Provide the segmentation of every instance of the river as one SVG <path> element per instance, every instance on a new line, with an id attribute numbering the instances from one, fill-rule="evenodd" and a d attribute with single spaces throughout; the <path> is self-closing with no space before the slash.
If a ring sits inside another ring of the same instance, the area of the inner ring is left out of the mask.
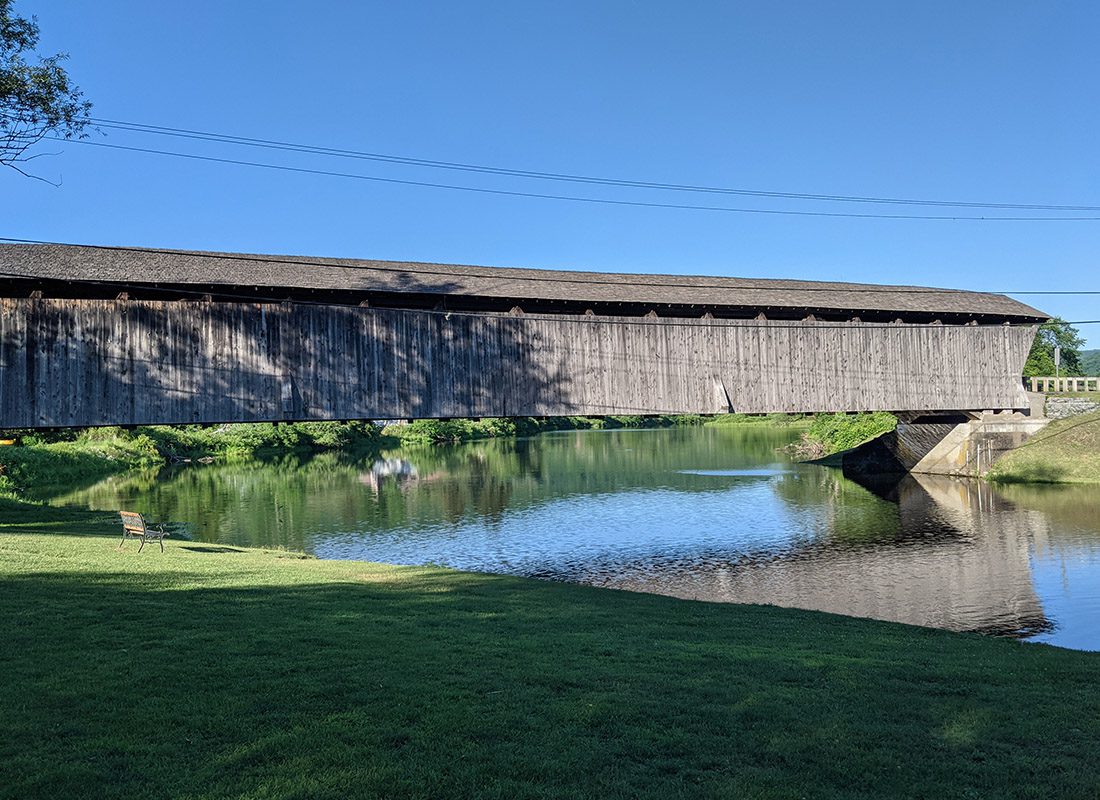
<path id="1" fill-rule="evenodd" d="M 720 602 L 764 603 L 1026 639 L 1079 649 L 1100 650 L 1100 486 L 1015 486 L 996 488 L 981 482 L 918 475 L 861 486 L 830 468 L 792 463 L 780 449 L 797 437 L 797 429 L 766 425 L 730 425 L 691 428 L 550 433 L 527 439 L 487 441 L 447 447 L 403 448 L 358 461 L 336 454 L 245 464 L 192 465 L 113 477 L 93 486 L 55 494 L 52 503 L 101 510 L 131 508 L 177 525 L 198 542 L 298 549 L 324 558 L 357 559 L 404 564 L 439 564 L 465 570 L 511 574 Z"/>

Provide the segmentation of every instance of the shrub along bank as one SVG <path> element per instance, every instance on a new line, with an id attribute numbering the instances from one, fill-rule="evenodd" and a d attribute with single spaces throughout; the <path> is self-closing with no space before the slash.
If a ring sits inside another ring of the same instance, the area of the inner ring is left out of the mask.
<path id="1" fill-rule="evenodd" d="M 41 486 L 95 479 L 131 468 L 199 458 L 247 459 L 266 454 L 293 451 L 376 448 L 384 442 L 377 426 L 361 422 L 303 422 L 272 424 L 264 423 L 220 425 L 144 426 L 128 430 L 110 427 L 45 432 L 9 431 L 0 438 L 14 438 L 19 444 L 0 447 L 0 492 L 11 494 Z"/>
<path id="2" fill-rule="evenodd" d="M 668 415 L 658 416 L 619 415 L 598 417 L 577 416 L 540 418 L 532 417 L 437 420 L 417 420 L 407 424 L 390 424 L 382 430 L 383 437 L 410 444 L 451 443 L 481 439 L 534 435 L 550 431 L 636 428 L 664 428 L 703 424 L 707 418 L 700 415 Z"/>
<path id="3" fill-rule="evenodd" d="M 117 519 L 42 506 L 5 518 L 0 500 L 0 740 L 3 744 L 2 797 L 342 798 L 346 797 L 495 798 L 1095 798 L 1100 792 L 1095 756 L 1100 749 L 1100 654 L 773 607 L 717 604 L 501 576 L 315 559 L 168 539 L 166 551 L 117 547 Z"/>
<path id="4" fill-rule="evenodd" d="M 791 453 L 799 458 L 808 460 L 820 458 L 852 448 L 864 443 L 896 428 L 898 418 L 887 412 L 875 412 L 855 414 L 823 414 L 815 415 L 798 443 L 792 446 Z"/>

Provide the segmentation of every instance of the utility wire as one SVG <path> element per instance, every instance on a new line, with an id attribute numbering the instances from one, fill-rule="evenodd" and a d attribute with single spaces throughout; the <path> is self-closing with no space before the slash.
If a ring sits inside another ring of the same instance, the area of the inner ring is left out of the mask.
<path id="1" fill-rule="evenodd" d="M 117 150 L 174 157 L 192 160 L 330 177 L 503 196 L 566 201 L 590 204 L 747 214 L 833 218 L 951 221 L 1073 222 L 1100 221 L 1100 216 L 989 216 L 888 214 L 747 208 L 627 200 L 519 191 L 393 178 L 299 167 L 209 156 L 187 153 L 49 136 L 45 138 L 56 141 Z"/>
<path id="2" fill-rule="evenodd" d="M 761 291 L 791 291 L 892 294 L 1047 295 L 1100 295 L 1100 290 L 1057 290 L 987 291 L 899 286 L 821 286 L 731 285 L 727 283 L 678 283 L 674 281 L 649 281 L 627 280 L 628 274 L 610 278 L 570 278 L 575 273 L 561 269 L 555 276 L 535 275 L 501 275 L 500 271 L 522 271 L 515 268 L 494 268 L 496 273 L 476 273 L 434 269 L 429 265 L 413 267 L 394 266 L 392 262 L 379 262 L 379 265 L 355 264 L 283 256 L 221 253 L 113 245 L 83 244 L 23 238 L 0 237 L 0 242 L 92 249 L 116 252 L 129 252 L 146 255 L 157 254 L 194 258 L 311 267 L 384 272 L 404 274 L 424 274 L 455 278 L 475 278 L 497 280 L 667 288 L 742 290 Z M 779 282 L 784 279 L 759 279 Z"/>
<path id="3" fill-rule="evenodd" d="M 948 207 L 1091 212 L 1100 211 L 1100 206 L 1027 203 L 982 202 L 788 192 L 623 179 L 597 176 L 497 167 L 487 165 L 435 160 L 330 147 L 180 128 L 92 117 L 87 117 L 87 121 L 101 128 L 232 144 L 244 146 L 440 169 L 533 179 L 607 186 L 784 199 L 837 202 Z"/>

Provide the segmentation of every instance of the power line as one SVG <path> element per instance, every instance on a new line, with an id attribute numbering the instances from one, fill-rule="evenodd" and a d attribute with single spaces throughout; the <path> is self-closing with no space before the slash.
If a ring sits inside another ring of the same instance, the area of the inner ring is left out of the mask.
<path id="1" fill-rule="evenodd" d="M 789 192 L 660 182 L 498 167 L 486 165 L 436 160 L 306 144 L 117 120 L 89 117 L 88 121 L 104 128 L 261 148 L 440 169 L 533 179 L 607 186 L 784 199 L 836 202 L 947 207 L 1093 212 L 1100 211 L 1100 206 L 1027 203 L 984 202 Z"/>
<path id="2" fill-rule="evenodd" d="M 640 201 L 518 191 L 384 177 L 200 155 L 196 154 L 112 144 L 51 136 L 46 138 L 56 141 L 117 150 L 174 157 L 200 161 L 281 171 L 392 184 L 494 195 L 620 206 L 747 214 L 833 218 L 951 221 L 1075 222 L 1100 221 L 1100 216 L 986 216 L 887 214 L 746 208 Z"/>
<path id="3" fill-rule="evenodd" d="M 296 266 L 384 272 L 404 274 L 427 274 L 453 278 L 462 277 L 498 280 L 502 279 L 535 282 L 666 288 L 778 291 L 836 292 L 847 293 L 904 294 L 1063 295 L 1100 295 L 1100 290 L 1058 290 L 986 291 L 899 286 L 816 286 L 736 285 L 713 283 L 677 283 L 673 281 L 649 281 L 627 280 L 628 275 L 618 275 L 614 278 L 571 278 L 572 272 L 563 269 L 553 276 L 516 274 L 505 276 L 499 274 L 499 270 L 520 271 L 514 268 L 495 268 L 497 273 L 477 273 L 432 269 L 430 265 L 413 267 L 394 266 L 390 261 L 375 265 L 341 263 L 318 259 L 281 256 L 203 252 L 115 245 L 84 244 L 24 238 L 0 237 L 0 242 L 93 249 L 116 252 L 129 252 L 146 255 L 159 254 L 199 259 L 238 261 Z M 758 279 L 776 281 L 784 279 Z"/>

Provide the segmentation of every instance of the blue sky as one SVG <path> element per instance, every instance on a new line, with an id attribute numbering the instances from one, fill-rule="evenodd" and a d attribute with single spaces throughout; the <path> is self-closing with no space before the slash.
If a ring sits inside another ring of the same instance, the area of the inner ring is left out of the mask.
<path id="1" fill-rule="evenodd" d="M 101 117 L 441 160 L 659 181 L 799 192 L 1008 202 L 1100 205 L 1100 104 L 1096 103 L 1100 6 L 1090 2 L 593 3 L 589 2 L 435 3 L 268 2 L 264 3 L 16 0 L 16 11 L 40 18 L 43 52 L 69 51 L 69 69 Z M 64 144 L 60 155 L 35 162 L 41 175 L 64 181 L 61 189 L 0 172 L 0 235 L 62 241 L 556 268 L 917 283 L 989 290 L 1098 289 L 1100 222 L 963 222 L 806 218 L 621 207 L 483 195 L 260 170 Z M 110 131 L 101 141 L 407 179 L 623 199 L 856 212 L 920 209 L 728 198 L 563 185 L 235 148 Z M 1020 298 L 1068 319 L 1099 319 L 1098 298 Z M 1081 329 L 1100 348 L 1100 324 Z"/>

